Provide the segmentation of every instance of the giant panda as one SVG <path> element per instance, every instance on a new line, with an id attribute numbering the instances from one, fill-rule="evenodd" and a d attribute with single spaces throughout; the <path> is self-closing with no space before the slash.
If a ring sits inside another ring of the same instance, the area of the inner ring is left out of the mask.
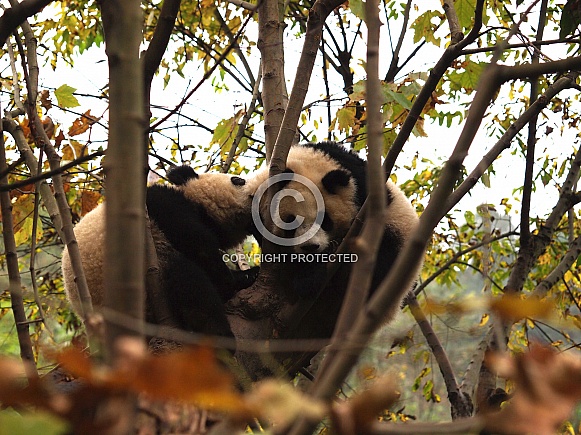
<path id="1" fill-rule="evenodd" d="M 282 184 L 281 194 L 273 207 L 264 201 L 259 203 L 262 220 L 270 212 L 276 224 L 270 234 L 281 238 L 276 240 L 295 239 L 296 243 L 282 249 L 295 254 L 305 254 L 301 257 L 308 260 L 310 254 L 333 252 L 344 238 L 367 197 L 367 185 L 366 181 L 367 163 L 356 154 L 333 142 L 323 142 L 293 145 L 290 149 L 286 164 L 288 177 Z M 325 259 L 317 262 L 317 256 L 311 255 L 312 261 L 297 261 L 288 265 L 287 271 L 292 284 L 287 292 L 291 301 L 295 298 L 315 298 L 323 284 L 324 288 L 307 315 L 297 326 L 298 330 L 292 333 L 292 338 L 327 338 L 331 336 L 346 290 L 350 268 L 350 264 L 343 264 L 329 282 L 325 282 L 326 266 Z M 372 280 L 370 292 L 374 291 L 393 265 L 404 244 L 416 227 L 419 219 L 414 208 L 399 188 L 391 181 L 386 182 L 386 219 Z M 312 182 L 324 200 L 324 211 L 317 207 L 315 196 L 301 178 L 294 175 L 305 177 Z M 250 183 L 263 184 L 268 178 L 268 170 L 264 169 Z M 390 320 L 394 313 L 386 313 L 386 321 Z M 283 228 L 288 223 L 293 223 L 294 228 Z M 252 190 L 259 190 L 255 185 Z"/>
<path id="2" fill-rule="evenodd" d="M 228 336 L 232 336 L 223 306 L 224 302 L 232 297 L 235 292 L 252 284 L 258 272 L 258 267 L 245 271 L 235 271 L 228 268 L 223 260 L 223 251 L 239 245 L 251 232 L 251 206 L 252 196 L 245 179 L 227 174 L 213 173 L 198 174 L 189 166 L 179 166 L 171 169 L 166 176 L 171 184 L 157 184 L 148 186 L 146 194 L 146 205 L 151 224 L 151 231 L 159 261 L 161 291 L 170 312 L 172 325 L 188 331 Z M 105 214 L 106 203 L 102 203 L 81 219 L 75 227 L 75 234 L 93 304 L 98 307 L 103 304 L 103 269 Z M 66 294 L 76 312 L 80 313 L 80 304 L 68 251 L 65 247 L 62 260 L 62 269 Z M 146 301 L 146 314 L 154 312 L 150 301 Z M 155 320 L 155 316 L 146 316 L 150 320 Z"/>

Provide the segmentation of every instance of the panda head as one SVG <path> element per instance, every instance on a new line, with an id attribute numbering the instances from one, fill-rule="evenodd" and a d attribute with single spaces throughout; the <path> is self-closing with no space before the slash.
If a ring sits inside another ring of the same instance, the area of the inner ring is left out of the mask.
<path id="1" fill-rule="evenodd" d="M 207 173 L 197 174 L 190 166 L 179 166 L 168 170 L 167 177 L 174 188 L 182 193 L 186 199 L 200 205 L 216 221 L 225 225 L 235 225 L 240 218 L 250 219 L 251 212 L 252 194 L 245 179 L 234 175 L 219 173 Z"/>
<path id="2" fill-rule="evenodd" d="M 350 171 L 341 166 L 339 162 L 317 149 L 304 146 L 293 146 L 289 153 L 284 180 L 277 184 L 278 190 L 270 206 L 262 197 L 260 204 L 260 214 L 263 219 L 269 213 L 274 223 L 272 232 L 279 244 L 283 244 L 295 253 L 319 253 L 334 250 L 347 232 L 360 207 L 357 201 L 357 184 Z M 252 180 L 253 190 L 257 190 L 257 185 L 268 180 L 268 170 L 263 170 Z"/>

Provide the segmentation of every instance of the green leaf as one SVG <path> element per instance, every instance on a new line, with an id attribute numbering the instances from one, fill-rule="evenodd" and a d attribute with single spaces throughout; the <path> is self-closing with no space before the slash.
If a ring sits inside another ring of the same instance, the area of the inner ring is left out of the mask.
<path id="1" fill-rule="evenodd" d="M 360 20 L 365 21 L 365 2 L 361 0 L 349 0 L 349 6 L 353 14 L 360 19 Z"/>
<path id="2" fill-rule="evenodd" d="M 55 435 L 65 434 L 69 432 L 68 424 L 62 420 L 49 414 L 40 412 L 32 413 L 28 413 L 21 415 L 14 411 L 7 410 L 0 412 L 0 435 L 28 435 L 32 434 Z"/>
<path id="3" fill-rule="evenodd" d="M 451 89 L 456 91 L 461 90 L 467 91 L 469 93 L 474 90 L 478 82 L 481 73 L 485 65 L 484 63 L 477 63 L 470 60 L 464 63 L 464 71 L 460 72 L 452 71 L 448 76 Z"/>
<path id="4" fill-rule="evenodd" d="M 438 11 L 434 11 L 430 10 L 419 16 L 412 24 L 411 27 L 414 31 L 413 43 L 417 43 L 423 39 L 434 44 L 434 45 L 439 46 L 440 44 L 440 38 L 435 38 L 434 34 L 440 24 L 435 24 L 431 20 L 436 17 L 440 18 L 440 22 L 441 24 L 442 18 L 442 14 Z"/>
<path id="5" fill-rule="evenodd" d="M 560 30 L 559 37 L 564 38 L 574 32 L 581 22 L 581 3 L 577 0 L 568 0 L 566 4 L 564 5 L 561 18 L 560 26 Z"/>
<path id="6" fill-rule="evenodd" d="M 412 106 L 412 102 L 407 99 L 403 94 L 399 92 L 395 92 L 385 87 L 383 89 L 387 101 L 391 101 L 395 102 L 399 104 L 404 108 L 409 110 Z"/>
<path id="7" fill-rule="evenodd" d="M 80 106 L 80 104 L 76 98 L 73 94 L 76 90 L 76 89 L 64 84 L 57 88 L 54 92 L 56 97 L 58 101 L 58 106 L 65 108 L 70 108 Z"/>
<path id="8" fill-rule="evenodd" d="M 454 8 L 457 14 L 460 26 L 464 29 L 472 27 L 475 11 L 476 4 L 475 0 L 454 0 Z"/>
<path id="9" fill-rule="evenodd" d="M 355 125 L 355 121 L 356 109 L 354 106 L 347 106 L 338 110 L 337 113 L 338 128 L 343 131 L 347 131 Z"/>

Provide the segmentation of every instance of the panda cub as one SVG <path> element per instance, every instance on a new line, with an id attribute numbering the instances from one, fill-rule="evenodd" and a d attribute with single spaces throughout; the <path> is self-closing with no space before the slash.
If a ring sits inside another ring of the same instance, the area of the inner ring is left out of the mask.
<path id="1" fill-rule="evenodd" d="M 219 335 L 232 335 L 224 310 L 223 304 L 239 290 L 252 284 L 258 272 L 258 267 L 245 271 L 235 271 L 228 268 L 222 259 L 223 251 L 237 246 L 252 232 L 251 207 L 252 195 L 245 180 L 239 177 L 217 173 L 198 174 L 187 165 L 171 169 L 166 176 L 172 184 L 155 184 L 147 188 L 146 203 L 160 269 L 160 288 L 169 308 L 173 324 L 183 330 Z M 103 302 L 103 260 L 104 250 L 105 202 L 85 216 L 74 228 L 93 304 L 99 307 Z M 66 294 L 76 312 L 81 312 L 68 251 L 63 252 L 62 267 Z M 149 300 L 145 302 L 149 322 L 154 308 Z"/>
<path id="2" fill-rule="evenodd" d="M 276 224 L 272 234 L 283 239 L 294 240 L 289 250 L 295 254 L 304 254 L 303 258 L 308 259 L 310 254 L 333 252 L 344 238 L 367 196 L 366 173 L 368 164 L 356 154 L 333 142 L 323 142 L 291 146 L 287 161 L 287 172 L 305 177 L 312 182 L 324 200 L 324 212 L 317 204 L 316 198 L 309 187 L 298 176 L 283 183 L 285 192 L 294 192 L 294 195 L 281 194 L 279 203 L 274 207 L 273 219 L 280 218 L 279 222 L 291 224 L 291 229 Z M 417 225 L 418 217 L 413 207 L 400 189 L 392 181 L 386 183 L 387 215 L 371 286 L 372 292 L 389 272 L 404 244 Z M 349 267 L 344 267 L 326 286 L 319 298 L 322 314 L 334 320 L 318 322 L 323 331 L 313 333 L 324 337 L 330 334 L 344 295 Z M 290 266 L 294 293 L 301 297 L 312 297 L 324 282 L 326 264 L 313 257 L 313 261 L 299 262 Z M 262 183 L 268 178 L 268 170 L 263 170 L 251 183 Z M 272 211 L 263 201 L 260 206 L 262 216 Z"/>

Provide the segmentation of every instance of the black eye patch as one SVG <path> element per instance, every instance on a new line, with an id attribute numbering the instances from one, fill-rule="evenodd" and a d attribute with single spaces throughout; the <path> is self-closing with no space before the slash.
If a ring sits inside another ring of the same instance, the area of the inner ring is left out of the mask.
<path id="1" fill-rule="evenodd" d="M 246 184 L 246 180 L 240 177 L 234 176 L 232 177 L 231 178 L 231 183 L 236 186 L 243 186 Z"/>
<path id="2" fill-rule="evenodd" d="M 288 214 L 290 215 L 286 215 L 282 217 L 281 216 L 281 220 L 286 223 L 290 223 L 294 221 L 296 219 L 296 215 L 292 214 Z"/>
<path id="3" fill-rule="evenodd" d="M 321 224 L 321 229 L 322 227 L 323 231 L 328 232 L 332 231 L 334 227 L 334 224 L 331 218 L 327 212 L 325 212 L 323 220 Z"/>

